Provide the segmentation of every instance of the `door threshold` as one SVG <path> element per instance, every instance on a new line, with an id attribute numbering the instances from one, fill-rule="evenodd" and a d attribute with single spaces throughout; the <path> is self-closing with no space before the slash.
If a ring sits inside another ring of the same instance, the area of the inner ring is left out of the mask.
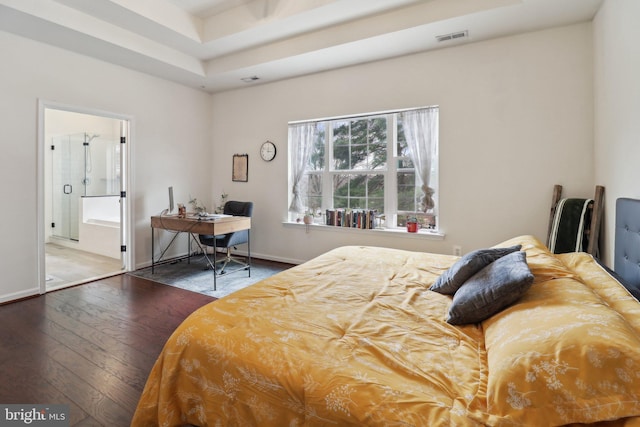
<path id="1" fill-rule="evenodd" d="M 108 273 L 71 282 L 66 282 L 54 285 L 46 285 L 46 293 L 55 291 L 67 288 L 81 285 L 100 280 L 120 275 L 126 273 L 125 269 L 117 272 Z"/>

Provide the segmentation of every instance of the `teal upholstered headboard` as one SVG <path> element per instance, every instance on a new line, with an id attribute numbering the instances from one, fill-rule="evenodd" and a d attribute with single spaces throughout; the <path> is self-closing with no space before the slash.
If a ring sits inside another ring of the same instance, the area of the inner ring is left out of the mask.
<path id="1" fill-rule="evenodd" d="M 619 198 L 616 202 L 615 250 L 614 261 L 614 272 L 621 277 L 625 285 L 637 296 L 640 292 L 640 200 L 628 198 Z"/>

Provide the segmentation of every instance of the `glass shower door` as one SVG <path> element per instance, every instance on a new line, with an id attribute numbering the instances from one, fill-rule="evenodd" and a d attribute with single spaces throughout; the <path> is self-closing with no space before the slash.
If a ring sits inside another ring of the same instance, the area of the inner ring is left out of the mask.
<path id="1" fill-rule="evenodd" d="M 52 138 L 52 212 L 52 234 L 57 237 L 73 240 L 79 240 L 79 208 L 80 198 L 83 194 L 84 190 L 83 180 L 85 179 L 85 157 L 83 144 L 85 139 L 85 133 L 81 133 Z"/>

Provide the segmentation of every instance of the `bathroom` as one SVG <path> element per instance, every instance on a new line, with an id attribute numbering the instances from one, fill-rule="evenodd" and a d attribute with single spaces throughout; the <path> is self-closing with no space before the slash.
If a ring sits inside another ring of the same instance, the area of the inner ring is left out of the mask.
<path id="1" fill-rule="evenodd" d="M 44 179 L 45 199 L 44 204 L 45 232 L 46 286 L 48 291 L 120 272 L 123 266 L 121 251 L 121 234 L 122 226 L 120 200 L 122 170 L 121 165 L 121 144 L 120 139 L 122 120 L 55 109 L 45 109 L 45 146 Z"/>

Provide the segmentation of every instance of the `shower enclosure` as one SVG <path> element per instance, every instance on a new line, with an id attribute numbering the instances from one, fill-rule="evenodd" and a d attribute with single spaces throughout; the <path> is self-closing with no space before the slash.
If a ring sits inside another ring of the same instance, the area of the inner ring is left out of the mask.
<path id="1" fill-rule="evenodd" d="M 51 141 L 52 159 L 52 179 L 51 204 L 52 213 L 51 234 L 56 237 L 75 241 L 79 241 L 79 233 L 82 198 L 90 197 L 119 197 L 121 169 L 120 160 L 120 143 L 119 138 L 103 137 L 97 134 L 85 133 L 78 133 L 54 137 Z"/>

